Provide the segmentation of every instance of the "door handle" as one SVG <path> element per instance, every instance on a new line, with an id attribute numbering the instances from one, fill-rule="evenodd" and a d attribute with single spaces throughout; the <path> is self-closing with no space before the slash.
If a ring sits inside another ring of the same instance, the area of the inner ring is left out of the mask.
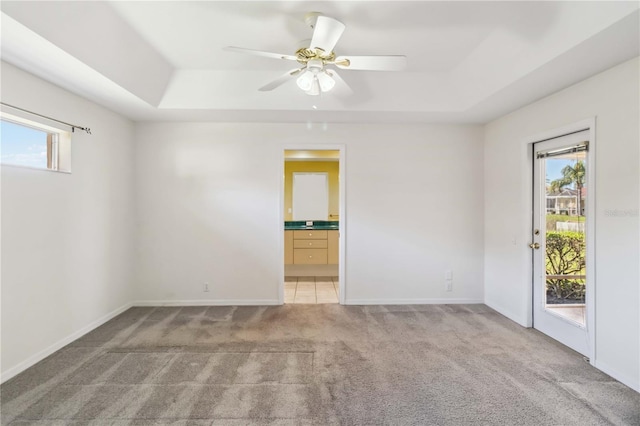
<path id="1" fill-rule="evenodd" d="M 529 246 L 530 248 L 535 249 L 536 249 L 536 250 L 540 248 L 540 247 L 539 243 L 535 242 L 536 243 L 531 243 Z"/>

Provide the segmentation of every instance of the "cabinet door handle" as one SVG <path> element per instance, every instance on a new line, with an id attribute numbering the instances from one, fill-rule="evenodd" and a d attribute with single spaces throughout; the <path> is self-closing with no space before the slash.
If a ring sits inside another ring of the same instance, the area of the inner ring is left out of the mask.
<path id="1" fill-rule="evenodd" d="M 312 244 L 313 243 L 309 242 L 309 246 L 312 246 Z"/>

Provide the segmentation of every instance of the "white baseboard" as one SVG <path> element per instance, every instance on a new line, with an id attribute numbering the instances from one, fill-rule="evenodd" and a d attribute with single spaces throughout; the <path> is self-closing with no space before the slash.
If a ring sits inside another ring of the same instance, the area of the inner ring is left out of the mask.
<path id="1" fill-rule="evenodd" d="M 634 378 L 627 375 L 621 373 L 615 369 L 601 362 L 596 359 L 594 364 L 592 365 L 596 368 L 620 382 L 634 390 L 640 393 L 640 377 L 636 377 Z"/>
<path id="2" fill-rule="evenodd" d="M 16 365 L 8 369 L 0 374 L 0 383 L 3 383 L 44 359 L 55 352 L 105 323 L 133 306 L 130 302 L 88 324 L 77 331 L 49 346 Z"/>
<path id="3" fill-rule="evenodd" d="M 237 299 L 223 299 L 203 300 L 197 299 L 195 300 L 140 300 L 132 302 L 132 306 L 137 307 L 178 306 L 176 307 L 184 306 L 252 306 L 275 305 L 281 305 L 277 299 Z"/>
<path id="4" fill-rule="evenodd" d="M 347 299 L 345 302 L 346 305 L 408 305 L 413 304 L 417 305 L 422 304 L 482 304 L 484 303 L 482 299 L 450 299 L 431 298 L 427 299 Z"/>

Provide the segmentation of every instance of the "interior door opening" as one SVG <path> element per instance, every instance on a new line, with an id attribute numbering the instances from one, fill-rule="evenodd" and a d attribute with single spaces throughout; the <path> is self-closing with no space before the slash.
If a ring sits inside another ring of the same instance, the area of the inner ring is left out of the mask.
<path id="1" fill-rule="evenodd" d="M 284 163 L 284 303 L 313 304 L 339 303 L 340 297 L 340 200 L 340 150 L 285 150 Z"/>
<path id="2" fill-rule="evenodd" d="M 588 232 L 591 216 L 592 197 L 590 182 L 589 129 L 534 144 L 534 184 L 532 248 L 533 252 L 533 324 L 536 329 L 589 357 L 590 339 L 587 318 L 592 314 L 591 307 L 593 278 L 590 273 Z"/>

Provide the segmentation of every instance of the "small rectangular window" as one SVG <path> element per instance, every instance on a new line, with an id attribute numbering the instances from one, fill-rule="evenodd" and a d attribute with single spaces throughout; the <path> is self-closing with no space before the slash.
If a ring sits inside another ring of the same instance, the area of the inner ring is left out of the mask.
<path id="1" fill-rule="evenodd" d="M 70 172 L 70 133 L 65 131 L 18 117 L 3 114 L 0 123 L 0 139 L 1 143 L 0 162 L 4 165 L 8 165 L 56 171 Z"/>

